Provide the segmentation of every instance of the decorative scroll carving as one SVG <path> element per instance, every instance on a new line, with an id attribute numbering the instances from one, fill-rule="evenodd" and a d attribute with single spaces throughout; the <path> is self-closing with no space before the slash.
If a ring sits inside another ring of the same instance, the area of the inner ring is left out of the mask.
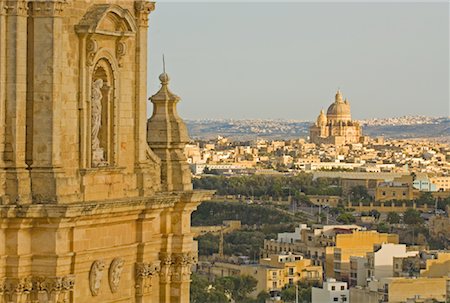
<path id="1" fill-rule="evenodd" d="M 61 16 L 62 13 L 64 8 L 64 5 L 67 4 L 67 0 L 48 0 L 46 1 L 35 1 L 31 2 L 31 12 L 33 16 Z"/>
<path id="2" fill-rule="evenodd" d="M 116 56 L 119 67 L 122 67 L 123 65 L 123 58 L 126 54 L 127 52 L 127 45 L 124 39 L 119 39 L 116 44 Z"/>
<path id="3" fill-rule="evenodd" d="M 124 261 L 122 258 L 115 258 L 111 263 L 109 270 L 109 285 L 112 293 L 114 293 L 118 290 L 122 272 L 123 271 Z"/>
<path id="4" fill-rule="evenodd" d="M 139 26 L 142 26 L 147 27 L 148 25 L 149 15 L 155 8 L 155 2 L 150 2 L 143 0 L 139 1 L 135 1 L 135 9 L 136 19 Z"/>
<path id="5" fill-rule="evenodd" d="M 87 40 L 86 47 L 86 63 L 88 66 L 92 66 L 94 64 L 94 60 L 97 52 L 98 50 L 98 44 L 96 40 L 92 38 L 91 38 Z"/>
<path id="6" fill-rule="evenodd" d="M 92 264 L 91 269 L 89 275 L 89 285 L 91 292 L 92 296 L 97 296 L 99 292 L 99 290 L 101 286 L 101 282 L 103 278 L 103 273 L 105 266 L 105 262 L 102 260 L 97 260 Z"/>
<path id="7" fill-rule="evenodd" d="M 13 1 L 6 1 L 6 6 L 7 14 L 15 16 L 27 16 L 28 10 L 27 1 L 25 0 L 15 0 Z"/>
<path id="8" fill-rule="evenodd" d="M 149 292 L 151 288 L 152 284 L 151 283 L 151 278 L 155 275 L 160 271 L 160 265 L 157 263 L 136 263 L 136 284 L 135 288 L 138 295 L 142 295 Z"/>
<path id="9" fill-rule="evenodd" d="M 91 136 L 92 158 L 92 163 L 94 167 L 100 166 L 105 163 L 104 155 L 104 151 L 100 144 L 99 135 L 100 129 L 102 125 L 102 102 L 103 96 L 102 92 L 103 84 L 103 79 L 98 79 L 93 82 L 92 86 L 91 101 Z"/>

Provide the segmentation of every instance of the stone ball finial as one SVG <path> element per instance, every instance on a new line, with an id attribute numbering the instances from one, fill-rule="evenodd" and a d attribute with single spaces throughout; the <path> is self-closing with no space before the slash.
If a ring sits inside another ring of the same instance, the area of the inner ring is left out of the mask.
<path id="1" fill-rule="evenodd" d="M 170 79 L 167 73 L 163 72 L 165 73 L 162 73 L 159 77 L 160 80 L 162 84 L 167 84 L 170 80 Z"/>

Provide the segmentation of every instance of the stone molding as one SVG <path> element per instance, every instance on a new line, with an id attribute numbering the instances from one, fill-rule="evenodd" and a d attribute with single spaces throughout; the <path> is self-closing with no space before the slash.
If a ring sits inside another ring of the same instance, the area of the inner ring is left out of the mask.
<path id="1" fill-rule="evenodd" d="M 123 270 L 124 262 L 123 258 L 114 258 L 110 265 L 108 279 L 111 292 L 113 293 L 117 292 L 117 291 L 119 287 L 121 276 Z"/>
<path id="2" fill-rule="evenodd" d="M 140 0 L 135 2 L 135 13 L 138 26 L 147 27 L 148 27 L 149 14 L 155 9 L 155 2 L 149 2 L 144 0 Z"/>
<path id="3" fill-rule="evenodd" d="M 37 0 L 30 2 L 31 4 L 31 15 L 34 17 L 50 17 L 61 16 L 62 13 L 64 9 L 65 4 L 67 4 L 67 0 Z"/>
<path id="4" fill-rule="evenodd" d="M 97 296 L 99 292 L 104 273 L 103 273 L 105 266 L 105 262 L 102 260 L 96 260 L 92 265 L 89 274 L 89 285 L 91 292 L 92 296 Z"/>
<path id="5" fill-rule="evenodd" d="M 8 15 L 17 16 L 21 16 L 26 17 L 28 13 L 28 1 L 26 0 L 16 0 L 12 1 L 10 0 L 6 0 L 5 2 L 6 6 L 5 7 Z"/>
<path id="6" fill-rule="evenodd" d="M 137 295 L 141 296 L 150 292 L 152 285 L 152 278 L 159 273 L 161 269 L 159 262 L 148 263 L 142 262 L 138 262 L 140 263 L 136 263 L 136 274 L 135 276 L 136 284 L 135 286 Z"/>

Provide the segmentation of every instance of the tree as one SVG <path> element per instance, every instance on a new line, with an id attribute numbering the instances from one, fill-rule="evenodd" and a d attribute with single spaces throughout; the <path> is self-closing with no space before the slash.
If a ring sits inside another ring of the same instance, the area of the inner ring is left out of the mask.
<path id="1" fill-rule="evenodd" d="M 337 217 L 337 221 L 344 224 L 350 224 L 356 222 L 356 220 L 354 216 L 350 213 L 342 213 Z"/>
<path id="2" fill-rule="evenodd" d="M 222 277 L 216 280 L 216 287 L 226 293 L 230 294 L 233 299 L 237 302 L 242 302 L 247 299 L 248 294 L 249 294 L 255 290 L 258 282 L 254 277 L 250 276 L 230 276 L 226 277 Z"/>
<path id="3" fill-rule="evenodd" d="M 256 303 L 265 303 L 268 298 L 270 298 L 270 296 L 267 292 L 263 291 L 258 294 L 256 299 Z"/>
<path id="4" fill-rule="evenodd" d="M 399 214 L 395 212 L 389 212 L 387 216 L 387 222 L 391 224 L 396 224 L 400 223 L 400 219 L 401 219 Z"/>
<path id="5" fill-rule="evenodd" d="M 222 291 L 217 289 L 212 285 L 208 281 L 205 277 L 195 274 L 192 275 L 192 280 L 190 288 L 190 302 L 193 303 L 216 302 L 219 303 L 228 303 L 229 301 L 228 299 Z"/>
<path id="6" fill-rule="evenodd" d="M 370 200 L 371 198 L 371 196 L 369 195 L 366 187 L 361 185 L 357 185 L 359 186 L 352 187 L 351 190 L 353 198 L 359 201 L 364 200 Z"/>
<path id="7" fill-rule="evenodd" d="M 414 209 L 409 209 L 404 213 L 403 220 L 405 224 L 413 225 L 417 225 L 423 223 L 423 220 L 420 216 L 420 212 Z"/>

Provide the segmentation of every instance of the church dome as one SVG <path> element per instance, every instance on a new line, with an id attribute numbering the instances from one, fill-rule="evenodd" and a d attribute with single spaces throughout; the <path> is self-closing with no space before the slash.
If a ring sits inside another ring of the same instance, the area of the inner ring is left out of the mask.
<path id="1" fill-rule="evenodd" d="M 317 126 L 326 126 L 327 124 L 327 118 L 323 110 L 322 109 L 318 117 L 316 122 L 317 124 Z"/>
<path id="2" fill-rule="evenodd" d="M 349 103 L 347 99 L 346 98 L 344 102 L 340 90 L 338 90 L 335 97 L 335 102 L 330 105 L 327 111 L 327 117 L 329 121 L 339 122 L 342 121 L 342 122 L 351 121 L 351 112 Z"/>

